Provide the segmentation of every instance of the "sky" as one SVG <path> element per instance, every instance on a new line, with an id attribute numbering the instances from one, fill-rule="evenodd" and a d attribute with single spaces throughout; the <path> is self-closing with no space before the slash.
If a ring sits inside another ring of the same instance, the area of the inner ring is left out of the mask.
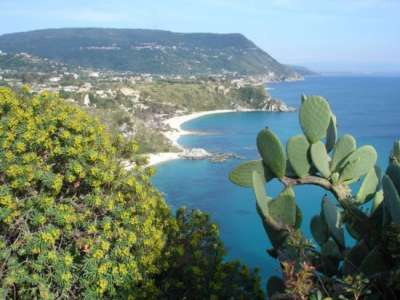
<path id="1" fill-rule="evenodd" d="M 400 0 L 199 0 L 195 1 L 183 0 L 67 0 L 0 0 L 0 34 L 48 28 L 75 27 L 101 27 L 159 29 L 180 32 L 197 32 L 242 33 L 264 50 L 283 63 L 303 65 L 322 72 L 393 72 L 400 73 Z"/>

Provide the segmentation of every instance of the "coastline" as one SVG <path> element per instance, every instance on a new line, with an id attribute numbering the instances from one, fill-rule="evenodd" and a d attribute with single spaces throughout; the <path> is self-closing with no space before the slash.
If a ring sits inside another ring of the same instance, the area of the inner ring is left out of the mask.
<path id="1" fill-rule="evenodd" d="M 172 160 L 176 160 L 181 158 L 185 151 L 188 151 L 183 146 L 178 143 L 179 138 L 184 135 L 196 134 L 195 132 L 187 131 L 182 129 L 181 126 L 185 123 L 192 120 L 205 116 L 209 115 L 227 113 L 236 112 L 240 112 L 259 111 L 254 109 L 242 110 L 228 109 L 223 110 L 219 110 L 205 111 L 193 113 L 187 115 L 183 115 L 177 116 L 164 120 L 163 124 L 170 127 L 170 130 L 163 133 L 180 152 L 167 152 L 161 153 L 147 154 L 148 162 L 147 167 L 156 165 Z"/>

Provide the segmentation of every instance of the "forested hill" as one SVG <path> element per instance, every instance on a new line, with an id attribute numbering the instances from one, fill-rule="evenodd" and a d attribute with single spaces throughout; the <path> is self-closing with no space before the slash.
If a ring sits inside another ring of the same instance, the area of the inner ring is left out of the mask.
<path id="1" fill-rule="evenodd" d="M 39 57 L 46 58 L 69 64 L 78 65 L 85 67 L 107 69 L 121 71 L 130 71 L 140 73 L 175 75 L 236 73 L 240 75 L 265 75 L 275 79 L 293 78 L 297 75 L 294 70 L 280 63 L 241 34 L 182 33 L 154 30 L 128 29 L 73 28 L 75 29 L 50 29 L 0 35 L 0 50 L 7 53 L 16 53 L 25 52 Z"/>

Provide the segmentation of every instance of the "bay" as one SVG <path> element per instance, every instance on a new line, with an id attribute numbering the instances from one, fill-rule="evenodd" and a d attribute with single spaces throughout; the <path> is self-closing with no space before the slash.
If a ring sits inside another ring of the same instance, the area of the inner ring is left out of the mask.
<path id="1" fill-rule="evenodd" d="M 272 274 L 279 273 L 279 265 L 264 251 L 271 247 L 255 208 L 255 201 L 252 190 L 238 187 L 229 182 L 228 174 L 242 160 L 231 160 L 221 163 L 213 163 L 206 161 L 195 161 L 179 160 L 168 162 L 158 166 L 156 175 L 152 179 L 156 187 L 165 194 L 166 200 L 173 209 L 183 206 L 200 209 L 211 214 L 212 220 L 218 223 L 223 241 L 227 249 L 227 260 L 238 259 L 251 266 L 259 268 L 264 279 Z M 400 77 L 347 76 L 337 77 L 308 77 L 305 81 L 268 84 L 269 92 L 274 98 L 280 98 L 290 105 L 299 108 L 301 95 L 322 95 L 328 99 L 338 120 L 339 135 L 350 133 L 358 140 L 358 146 L 371 143 L 379 153 L 379 166 L 386 168 L 388 156 L 394 141 L 400 138 Z M 204 132 L 208 135 L 184 136 L 178 142 L 188 148 L 203 148 L 212 152 L 233 152 L 251 160 L 258 156 L 255 145 L 255 139 L 258 131 L 267 126 L 276 132 L 285 143 L 290 136 L 301 133 L 297 113 L 246 112 L 211 115 L 196 119 L 184 124 L 183 129 Z M 302 230 L 310 237 L 309 221 L 313 215 L 319 213 L 321 199 L 325 191 L 316 187 L 295 187 L 296 198 L 304 216 Z M 277 181 L 267 185 L 267 193 L 273 197 L 278 194 L 282 187 Z"/>

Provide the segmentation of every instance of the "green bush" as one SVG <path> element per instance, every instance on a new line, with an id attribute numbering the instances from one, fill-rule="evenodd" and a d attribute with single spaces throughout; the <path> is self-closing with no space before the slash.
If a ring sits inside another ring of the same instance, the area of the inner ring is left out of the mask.
<path id="1" fill-rule="evenodd" d="M 250 271 L 246 266 L 242 265 L 238 262 L 223 262 L 225 251 L 223 245 L 220 239 L 217 226 L 211 222 L 208 215 L 196 210 L 190 212 L 185 209 L 179 209 L 176 214 L 176 228 L 170 236 L 166 248 L 171 250 L 167 253 L 167 259 L 170 263 L 165 271 L 159 276 L 158 280 L 161 293 L 163 299 L 191 299 L 195 300 L 210 299 L 264 299 L 263 293 L 260 288 L 258 271 Z"/>
<path id="2" fill-rule="evenodd" d="M 253 102 L 258 103 L 264 100 L 267 96 L 267 94 L 263 85 L 259 85 L 261 86 L 248 86 L 240 87 L 238 90 L 238 94 L 240 99 L 246 102 Z"/>

